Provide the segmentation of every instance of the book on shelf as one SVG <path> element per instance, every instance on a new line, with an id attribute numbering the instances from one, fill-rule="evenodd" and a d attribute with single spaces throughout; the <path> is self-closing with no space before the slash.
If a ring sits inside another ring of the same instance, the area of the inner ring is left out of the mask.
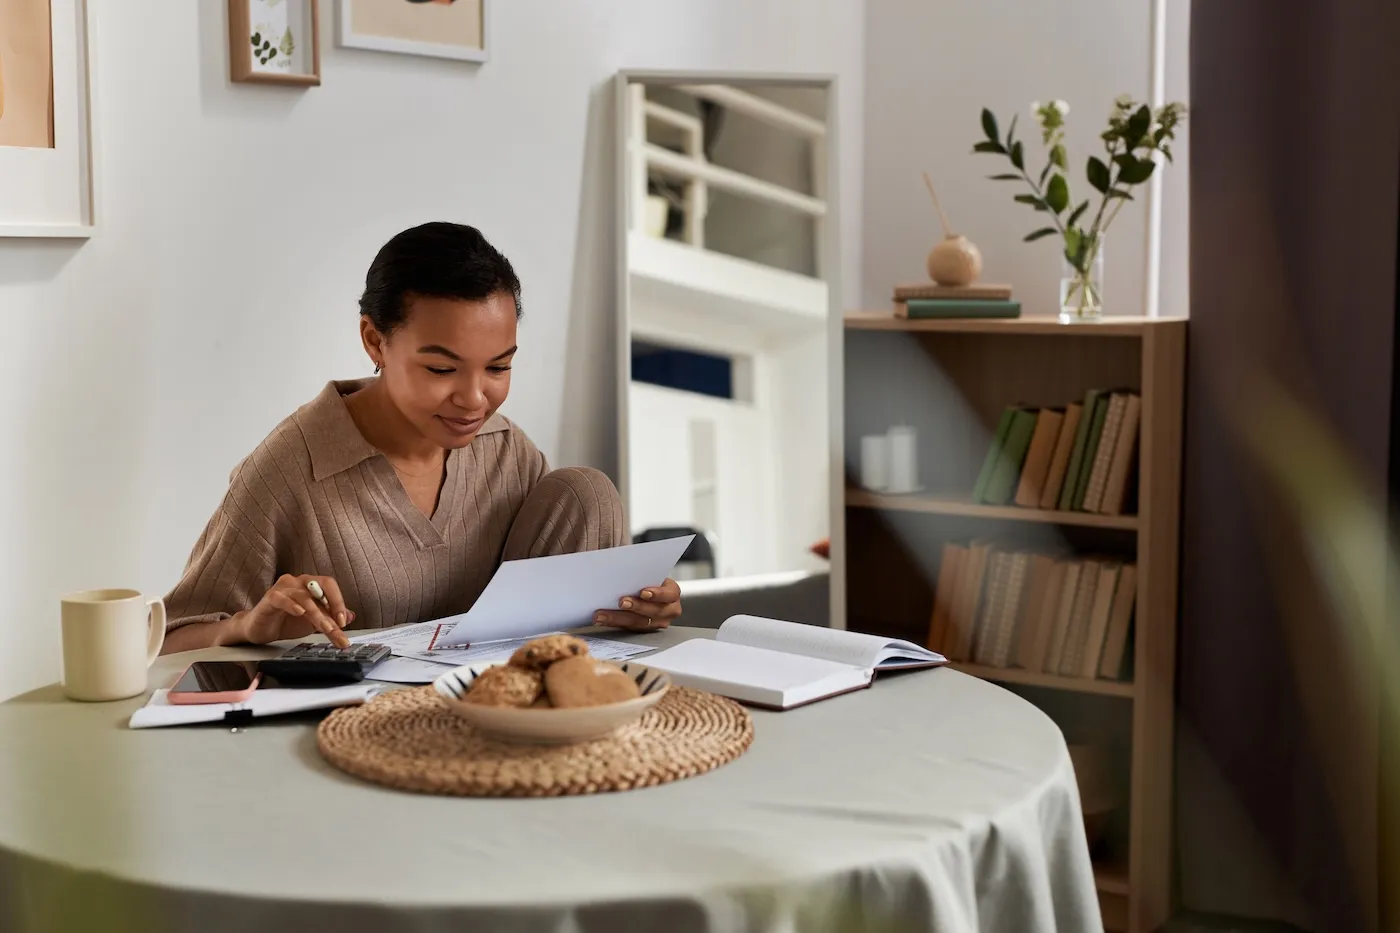
<path id="1" fill-rule="evenodd" d="M 929 298 L 925 299 L 911 299 L 895 302 L 895 316 L 908 319 L 1017 318 L 1021 317 L 1021 303 L 1014 300 L 966 299 Z"/>
<path id="2" fill-rule="evenodd" d="M 1071 678 L 1119 680 L 1125 678 L 1137 595 L 1136 566 L 1132 562 L 1104 556 L 1062 556 L 1033 551 L 1000 549 L 988 541 L 949 542 L 943 547 L 926 647 L 956 662 L 968 662 L 991 668 L 1014 668 Z"/>
<path id="3" fill-rule="evenodd" d="M 893 292 L 893 301 L 898 302 L 921 299 L 1004 301 L 1011 299 L 1013 288 L 1009 285 L 976 283 L 960 286 L 943 285 L 931 282 L 896 286 Z"/>
<path id="4" fill-rule="evenodd" d="M 1004 410 L 998 425 L 996 441 L 985 458 L 974 492 L 974 500 L 986 504 L 1005 505 L 1011 501 L 1016 491 L 1024 461 L 1036 428 L 1038 413 L 1035 409 L 1022 406 L 1010 406 Z"/>
<path id="5" fill-rule="evenodd" d="M 1135 511 L 1134 482 L 1136 475 L 1142 397 L 1133 389 L 1093 389 L 1081 400 L 1059 407 L 1035 408 L 1019 404 L 1004 408 L 974 485 L 972 500 L 977 503 L 1114 515 Z"/>
<path id="6" fill-rule="evenodd" d="M 870 686 L 876 672 L 935 667 L 947 662 L 942 655 L 907 641 L 868 634 L 746 615 L 736 615 L 723 622 L 713 639 L 692 639 L 644 658 L 643 664 L 669 673 L 674 683 L 719 694 L 757 706 L 785 710 Z"/>
<path id="7" fill-rule="evenodd" d="M 1064 409 L 1044 408 L 1037 413 L 1035 426 L 1027 452 L 1014 499 L 1015 505 L 1037 509 L 1045 487 L 1064 414 Z"/>
<path id="8" fill-rule="evenodd" d="M 1060 424 L 1055 446 L 1039 502 L 1039 508 L 1047 510 L 1057 510 L 1059 497 L 1063 486 L 1083 409 L 1082 402 L 1075 402 L 1066 406 L 1064 416 Z"/>
<path id="9" fill-rule="evenodd" d="M 893 296 L 895 317 L 910 319 L 1009 318 L 1020 318 L 1021 306 L 1019 301 L 1013 300 L 1011 286 L 978 283 L 962 286 L 949 286 L 928 282 L 916 284 L 896 286 Z"/>

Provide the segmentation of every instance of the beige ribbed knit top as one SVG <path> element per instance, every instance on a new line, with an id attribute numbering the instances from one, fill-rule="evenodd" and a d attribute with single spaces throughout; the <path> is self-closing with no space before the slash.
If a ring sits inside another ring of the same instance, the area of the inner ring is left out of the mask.
<path id="1" fill-rule="evenodd" d="M 548 470 L 544 456 L 518 427 L 500 414 L 493 416 L 466 447 L 449 451 L 445 479 L 434 514 L 429 519 L 413 504 L 387 457 L 363 439 L 343 399 L 367 381 L 329 382 L 322 392 L 283 421 L 232 473 L 228 491 L 196 543 L 181 580 L 165 598 L 170 628 L 193 622 L 217 621 L 254 606 L 282 573 L 334 576 L 356 618 L 351 628 L 388 626 L 466 612 L 498 566 L 511 524 L 529 491 Z"/>

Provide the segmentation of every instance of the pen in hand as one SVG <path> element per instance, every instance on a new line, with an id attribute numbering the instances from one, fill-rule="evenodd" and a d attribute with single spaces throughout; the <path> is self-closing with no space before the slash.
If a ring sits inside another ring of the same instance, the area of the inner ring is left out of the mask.
<path id="1" fill-rule="evenodd" d="M 331 605 L 323 589 L 317 580 L 307 580 L 306 588 L 314 600 L 326 613 L 329 618 L 332 614 Z M 329 636 L 329 640 L 340 647 L 344 647 L 349 644 L 348 639 L 337 629 Z"/>

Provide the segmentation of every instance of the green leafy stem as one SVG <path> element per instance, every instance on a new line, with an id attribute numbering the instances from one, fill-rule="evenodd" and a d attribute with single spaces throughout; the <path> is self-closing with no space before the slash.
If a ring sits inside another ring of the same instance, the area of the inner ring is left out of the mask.
<path id="1" fill-rule="evenodd" d="M 1014 115 L 1003 138 L 997 119 L 990 109 L 982 109 L 981 121 L 985 139 L 973 145 L 974 152 L 1004 155 L 1016 171 L 990 175 L 991 180 L 1024 182 L 1030 192 L 1014 195 L 1014 199 L 1050 216 L 1051 225 L 1034 230 L 1023 239 L 1028 243 L 1057 233 L 1063 240 L 1065 260 L 1082 276 L 1086 276 L 1108 229 L 1126 201 L 1134 200 L 1130 189 L 1149 180 L 1155 170 L 1157 153 L 1172 161 L 1171 144 L 1187 110 L 1183 104 L 1172 102 L 1155 110 L 1124 95 L 1116 100 L 1103 134 L 1104 158 L 1092 154 L 1086 161 L 1086 179 L 1101 198 L 1087 226 L 1082 223 L 1091 206 L 1092 195 L 1075 204 L 1068 178 L 1068 156 L 1064 144 L 1064 120 L 1069 108 L 1061 101 L 1033 105 L 1046 151 L 1046 162 L 1034 177 L 1027 168 L 1024 142 L 1016 137 L 1016 119 Z"/>

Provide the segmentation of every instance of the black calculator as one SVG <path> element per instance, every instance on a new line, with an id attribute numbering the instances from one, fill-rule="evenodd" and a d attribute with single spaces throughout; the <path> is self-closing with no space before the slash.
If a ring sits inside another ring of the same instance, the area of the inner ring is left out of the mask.
<path id="1" fill-rule="evenodd" d="M 362 681 L 369 670 L 391 655 L 391 649 L 384 645 L 362 643 L 340 648 L 330 644 L 312 643 L 298 643 L 278 657 L 258 662 L 258 671 L 276 681 L 277 686 L 327 686 Z"/>

